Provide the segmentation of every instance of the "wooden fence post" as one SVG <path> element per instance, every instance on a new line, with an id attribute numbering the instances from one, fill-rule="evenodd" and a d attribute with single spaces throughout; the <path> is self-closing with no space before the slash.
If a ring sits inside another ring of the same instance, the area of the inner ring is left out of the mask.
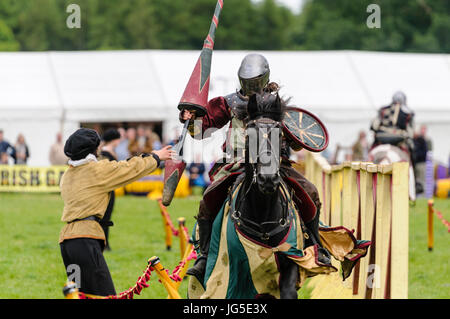
<path id="1" fill-rule="evenodd" d="M 341 298 L 353 292 L 353 298 L 408 298 L 408 238 L 409 234 L 408 163 L 401 163 L 377 165 L 372 163 L 346 162 L 341 165 L 329 166 L 319 154 L 313 154 L 306 157 L 307 167 L 307 178 L 317 186 L 327 214 L 325 220 L 330 226 L 342 226 L 355 231 L 355 238 L 373 241 L 365 258 L 360 259 L 352 274 L 342 285 L 333 274 L 317 276 L 309 281 L 314 288 L 312 298 Z"/>
<path id="2" fill-rule="evenodd" d="M 154 256 L 149 260 L 151 265 L 155 270 L 162 283 L 168 292 L 169 296 L 169 299 L 181 299 L 174 282 L 172 280 L 167 273 L 165 269 L 161 264 L 159 258 L 155 256 Z"/>
<path id="3" fill-rule="evenodd" d="M 331 197 L 330 226 L 335 226 L 342 225 L 341 217 L 342 195 L 342 165 L 338 169 L 333 171 L 331 175 Z"/>
<path id="4" fill-rule="evenodd" d="M 361 210 L 360 219 L 361 231 L 360 235 L 361 239 L 371 238 L 372 232 L 372 224 L 368 221 L 373 220 L 374 211 L 373 198 L 373 194 L 372 173 L 368 171 L 368 164 L 362 162 L 360 173 L 360 194 Z M 358 298 L 365 298 L 367 285 L 367 275 L 369 263 L 369 251 L 368 256 L 360 260 L 360 267 L 358 285 Z"/>
<path id="5" fill-rule="evenodd" d="M 161 217 L 162 215 L 163 226 L 165 230 L 165 236 L 166 250 L 171 250 L 172 242 L 172 230 L 169 223 L 166 209 L 164 205 L 162 204 L 162 200 L 160 199 L 158 199 L 158 204 L 159 202 Z"/>
<path id="6" fill-rule="evenodd" d="M 182 259 L 184 257 L 187 245 L 187 239 L 185 233 L 184 226 L 185 228 L 185 218 L 181 217 L 179 218 L 178 219 L 178 233 L 180 245 L 180 254 Z"/>
<path id="7" fill-rule="evenodd" d="M 427 224 L 427 228 L 428 246 L 428 250 L 431 251 L 433 250 L 434 244 L 434 235 L 433 230 L 434 232 L 433 225 L 433 217 L 434 211 L 433 207 L 434 203 L 432 199 L 431 199 L 429 200 L 428 201 L 428 207 Z"/>
<path id="8" fill-rule="evenodd" d="M 405 162 L 393 163 L 392 182 L 392 195 L 395 200 L 392 201 L 392 229 L 391 252 L 391 286 L 390 297 L 396 299 L 408 299 L 408 258 L 409 236 L 409 186 L 408 179 L 403 178 L 403 176 L 408 176 L 409 170 L 409 163 Z"/>
<path id="9" fill-rule="evenodd" d="M 343 166 L 343 187 L 342 194 L 343 198 L 342 213 L 342 225 L 347 228 L 356 232 L 357 224 L 357 216 L 359 203 L 358 188 L 356 181 L 357 171 L 360 167 L 354 166 L 349 162 L 345 162 Z M 347 288 L 353 288 L 354 278 L 355 272 L 353 271 L 351 275 L 344 281 L 343 285 Z"/>
<path id="10" fill-rule="evenodd" d="M 375 285 L 374 290 L 376 299 L 384 299 L 388 282 L 386 279 L 388 272 L 388 264 L 389 246 L 391 234 L 391 194 L 390 190 L 391 184 L 391 175 L 388 173 L 392 170 L 392 166 L 386 167 L 382 166 L 378 166 L 377 189 L 377 201 L 376 206 L 377 214 L 375 224 L 376 222 L 376 254 L 375 263 L 376 267 L 374 272 L 375 278 Z"/>

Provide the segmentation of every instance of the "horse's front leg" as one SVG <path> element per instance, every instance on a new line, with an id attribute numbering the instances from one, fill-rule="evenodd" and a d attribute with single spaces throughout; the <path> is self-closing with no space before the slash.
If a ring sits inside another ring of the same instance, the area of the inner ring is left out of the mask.
<path id="1" fill-rule="evenodd" d="M 282 253 L 277 253 L 278 262 L 279 262 L 280 279 L 279 283 L 280 289 L 280 295 L 281 299 L 296 299 L 298 298 L 296 286 L 298 279 L 299 273 L 297 264 L 290 260 Z"/>

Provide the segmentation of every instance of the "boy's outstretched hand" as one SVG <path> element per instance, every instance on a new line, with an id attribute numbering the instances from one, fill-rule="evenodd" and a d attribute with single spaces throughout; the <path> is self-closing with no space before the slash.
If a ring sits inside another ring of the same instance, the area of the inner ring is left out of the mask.
<path id="1" fill-rule="evenodd" d="M 162 161 L 163 161 L 176 158 L 177 152 L 171 149 L 173 147 L 170 145 L 168 145 L 157 151 L 153 151 L 153 153 L 157 155 L 160 159 Z"/>

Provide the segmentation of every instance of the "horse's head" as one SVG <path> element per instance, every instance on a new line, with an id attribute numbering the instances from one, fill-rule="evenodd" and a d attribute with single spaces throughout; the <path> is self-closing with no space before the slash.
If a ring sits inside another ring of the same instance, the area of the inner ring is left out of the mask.
<path id="1" fill-rule="evenodd" d="M 265 92 L 260 94 L 255 94 L 250 97 L 247 108 L 248 113 L 246 147 L 246 165 L 248 173 L 253 173 L 253 182 L 256 182 L 261 192 L 265 194 L 271 194 L 277 191 L 280 181 L 279 169 L 280 167 L 282 136 L 282 130 L 281 123 L 284 112 L 284 104 L 277 92 L 276 94 Z"/>

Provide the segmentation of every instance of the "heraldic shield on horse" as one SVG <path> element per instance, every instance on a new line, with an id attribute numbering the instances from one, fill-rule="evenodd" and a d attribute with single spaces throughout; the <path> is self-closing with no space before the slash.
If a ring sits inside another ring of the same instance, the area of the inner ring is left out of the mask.
<path id="1" fill-rule="evenodd" d="M 329 227 L 318 223 L 319 209 L 303 186 L 300 174 L 293 169 L 286 155 L 288 146 L 298 151 L 302 148 L 315 152 L 324 150 L 329 142 L 326 128 L 318 118 L 306 110 L 285 106 L 285 102 L 278 96 L 278 90 L 272 91 L 266 88 L 259 93 L 253 93 L 248 99 L 244 121 L 244 157 L 235 163 L 223 164 L 221 168 L 230 172 L 217 180 L 213 178 L 212 186 L 205 193 L 201 206 L 218 211 L 212 226 L 209 248 L 206 257 L 206 269 L 203 277 L 190 276 L 188 298 L 228 298 L 297 298 L 297 291 L 308 277 L 338 271 L 331 263 L 331 256 L 341 262 L 343 281 L 349 276 L 358 259 L 366 255 L 370 242 L 356 239 L 351 231 L 343 227 Z M 192 238 L 199 256 L 203 255 L 197 223 L 193 231 Z M 226 194 L 223 201 L 221 194 Z"/>

